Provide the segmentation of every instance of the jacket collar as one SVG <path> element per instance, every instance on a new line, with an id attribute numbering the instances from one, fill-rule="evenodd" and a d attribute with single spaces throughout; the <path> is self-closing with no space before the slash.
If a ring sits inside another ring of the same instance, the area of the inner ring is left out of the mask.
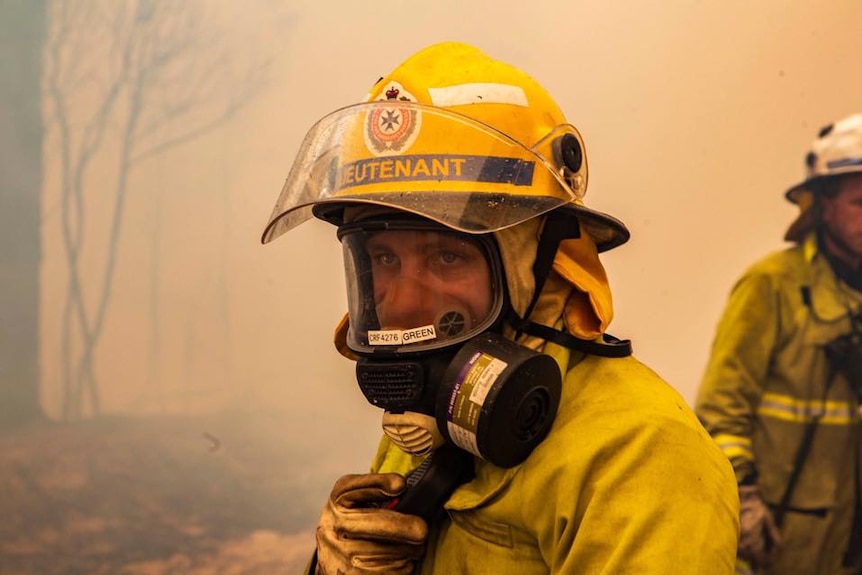
<path id="1" fill-rule="evenodd" d="M 831 323 L 845 318 L 854 310 L 858 310 L 862 304 L 862 292 L 854 290 L 839 280 L 825 255 L 818 247 L 816 232 L 808 234 L 802 244 L 803 255 L 809 269 L 808 288 L 810 295 L 810 306 L 813 313 L 820 321 Z"/>

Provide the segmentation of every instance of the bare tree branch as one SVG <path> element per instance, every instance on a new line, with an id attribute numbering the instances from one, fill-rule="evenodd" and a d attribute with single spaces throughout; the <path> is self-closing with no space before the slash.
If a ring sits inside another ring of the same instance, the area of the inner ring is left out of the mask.
<path id="1" fill-rule="evenodd" d="M 62 313 L 61 340 L 62 370 L 64 382 L 63 414 L 70 419 L 84 416 L 87 403 L 94 414 L 101 408 L 94 368 L 96 353 L 110 307 L 132 168 L 148 158 L 209 134 L 235 116 L 261 88 L 265 66 L 249 66 L 239 75 L 231 66 L 229 54 L 209 47 L 222 45 L 208 0 L 53 0 L 46 63 L 46 95 L 51 103 L 52 123 L 59 151 L 60 208 L 63 247 L 67 265 L 67 291 Z M 113 207 L 108 221 L 109 239 L 106 246 L 87 241 L 94 194 L 105 196 L 98 183 L 88 177 L 95 162 L 104 162 L 106 147 L 118 151 L 113 168 L 115 177 L 111 192 Z M 104 266 L 95 287 L 81 275 L 81 257 L 104 248 Z"/>

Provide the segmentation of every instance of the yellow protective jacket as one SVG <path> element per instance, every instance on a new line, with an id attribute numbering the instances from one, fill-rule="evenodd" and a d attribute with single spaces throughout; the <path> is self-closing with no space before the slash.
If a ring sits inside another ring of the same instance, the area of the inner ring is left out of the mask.
<path id="1" fill-rule="evenodd" d="M 613 359 L 578 355 L 566 373 L 559 410 L 549 435 L 522 464 L 507 470 L 476 458 L 476 478 L 458 488 L 445 505 L 449 517 L 431 532 L 424 560 L 415 572 L 422 575 L 579 575 L 732 575 L 738 534 L 738 496 L 731 466 L 678 393 L 651 370 L 632 357 Z M 383 439 L 372 471 L 407 473 L 418 462 Z M 545 350 L 563 366 L 569 365 L 568 351 L 548 343 Z"/>
<path id="2" fill-rule="evenodd" d="M 806 462 L 803 466 L 782 526 L 783 549 L 777 563 L 762 573 L 779 574 L 832 575 L 848 572 L 839 568 L 848 543 L 858 491 L 856 476 L 860 458 L 860 424 L 856 409 L 857 402 L 847 382 L 839 375 L 827 383 L 828 363 L 823 346 L 837 336 L 851 331 L 848 312 L 862 307 L 862 294 L 839 282 L 825 258 L 818 253 L 814 234 L 799 245 L 770 255 L 748 269 L 734 287 L 716 332 L 708 365 L 695 404 L 696 413 L 732 463 L 739 481 L 757 480 L 765 500 L 774 507 L 782 499 L 805 428 L 815 415 L 821 415 Z"/>

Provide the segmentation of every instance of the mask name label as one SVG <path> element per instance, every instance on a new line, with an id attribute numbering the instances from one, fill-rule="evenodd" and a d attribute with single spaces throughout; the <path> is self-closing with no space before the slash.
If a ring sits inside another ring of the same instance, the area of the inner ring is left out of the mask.
<path id="1" fill-rule="evenodd" d="M 402 345 L 435 339 L 437 338 L 435 327 L 432 325 L 428 325 L 404 330 L 368 330 L 368 346 L 383 345 Z"/>

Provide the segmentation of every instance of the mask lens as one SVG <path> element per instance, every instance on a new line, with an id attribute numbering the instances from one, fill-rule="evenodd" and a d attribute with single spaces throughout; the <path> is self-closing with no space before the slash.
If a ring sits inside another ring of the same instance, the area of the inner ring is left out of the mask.
<path id="1" fill-rule="evenodd" d="M 502 280 L 492 242 L 488 238 L 455 232 L 432 224 L 406 226 L 387 223 L 385 227 L 358 224 L 343 226 L 339 233 L 343 245 L 347 279 L 350 322 L 348 345 L 357 352 L 389 350 L 401 353 L 442 348 L 464 340 L 488 328 L 499 314 L 501 307 Z"/>

